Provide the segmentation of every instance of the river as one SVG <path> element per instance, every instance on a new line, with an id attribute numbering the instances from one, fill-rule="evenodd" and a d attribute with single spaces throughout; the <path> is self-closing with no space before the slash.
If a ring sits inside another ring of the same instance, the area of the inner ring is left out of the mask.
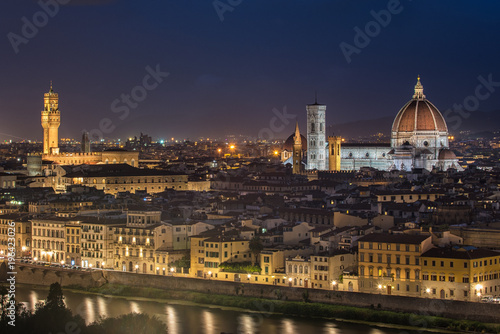
<path id="1" fill-rule="evenodd" d="M 201 333 L 205 334 L 238 333 L 293 334 L 301 333 L 316 334 L 322 333 L 329 334 L 415 334 L 420 332 L 363 324 L 325 319 L 314 319 L 264 313 L 249 312 L 221 307 L 213 307 L 174 301 L 162 302 L 137 298 L 110 297 L 63 290 L 66 305 L 75 313 L 79 313 L 89 324 L 101 317 L 114 317 L 132 312 L 138 312 L 154 315 L 167 324 L 169 334 L 190 334 Z M 34 309 L 36 303 L 45 299 L 49 289 L 39 287 L 18 285 L 16 291 L 16 302 L 23 302 L 30 309 Z"/>

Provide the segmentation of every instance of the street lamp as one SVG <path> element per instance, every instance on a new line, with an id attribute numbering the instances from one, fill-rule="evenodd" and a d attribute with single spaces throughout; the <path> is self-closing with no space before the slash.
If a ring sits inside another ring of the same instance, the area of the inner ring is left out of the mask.
<path id="1" fill-rule="evenodd" d="M 288 279 L 289 283 L 290 288 L 292 285 L 292 279 L 291 277 Z"/>
<path id="2" fill-rule="evenodd" d="M 138 273 L 138 268 L 139 268 L 138 264 L 135 265 L 136 273 Z"/>
<path id="3" fill-rule="evenodd" d="M 62 267 L 63 266 L 64 266 L 65 261 L 63 260 L 60 261 Z"/>
<path id="4" fill-rule="evenodd" d="M 332 280 L 332 289 L 334 290 L 336 288 L 337 284 L 338 283 L 334 280 L 333 282 Z"/>
<path id="5" fill-rule="evenodd" d="M 475 288 L 477 297 L 478 297 L 478 301 L 481 296 L 483 287 L 481 284 L 477 284 Z"/>

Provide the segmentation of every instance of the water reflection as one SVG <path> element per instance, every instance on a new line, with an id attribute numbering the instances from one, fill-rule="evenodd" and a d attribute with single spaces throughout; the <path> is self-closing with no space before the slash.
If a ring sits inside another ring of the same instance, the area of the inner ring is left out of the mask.
<path id="1" fill-rule="evenodd" d="M 134 301 L 130 301 L 130 313 L 141 313 L 141 309 L 138 303 Z"/>
<path id="2" fill-rule="evenodd" d="M 215 334 L 215 329 L 214 324 L 213 313 L 207 310 L 203 310 L 202 315 L 202 317 L 205 329 L 205 333 L 210 334 Z"/>
<path id="3" fill-rule="evenodd" d="M 106 299 L 100 296 L 99 296 L 95 298 L 97 298 L 97 302 L 98 312 L 100 315 L 105 315 L 108 313 L 107 308 L 107 304 Z"/>
<path id="4" fill-rule="evenodd" d="M 356 334 L 360 333 L 379 334 L 399 334 L 401 330 L 386 328 L 376 328 L 365 325 L 319 319 L 312 319 L 260 313 L 246 312 L 171 303 L 167 304 L 153 301 L 137 301 L 120 298 L 87 295 L 63 290 L 67 307 L 71 309 L 74 314 L 79 314 L 89 323 L 97 320 L 99 316 L 108 317 L 115 317 L 132 312 L 142 312 L 156 316 L 167 325 L 169 334 L 202 333 L 210 334 L 231 333 L 242 333 L 249 334 L 254 333 L 277 334 L 313 333 L 340 334 Z M 22 286 L 18 286 L 16 290 L 16 298 L 18 302 L 24 302 L 27 308 L 33 310 L 37 302 L 41 301 L 48 295 L 48 290 Z M 414 334 L 418 331 L 405 331 Z"/>
<path id="5" fill-rule="evenodd" d="M 29 296 L 29 302 L 30 304 L 28 308 L 30 309 L 34 309 L 36 305 L 37 302 L 43 300 L 42 298 L 41 300 L 37 292 L 33 291 L 32 290 Z"/>
<path id="6" fill-rule="evenodd" d="M 282 327 L 282 333 L 287 334 L 293 334 L 297 333 L 294 323 L 295 322 L 291 319 L 286 318 L 282 320 L 282 324 L 281 329 Z"/>
<path id="7" fill-rule="evenodd" d="M 330 322 L 325 325 L 325 331 L 323 331 L 327 334 L 338 334 L 342 333 L 340 332 L 335 324 Z"/>
<path id="8" fill-rule="evenodd" d="M 243 314 L 238 317 L 238 333 L 256 333 L 255 323 L 254 325 L 253 318 L 248 314 Z"/>
<path id="9" fill-rule="evenodd" d="M 91 323 L 95 321 L 95 312 L 93 300 L 91 297 L 86 297 L 84 301 L 85 303 L 85 313 L 81 316 L 85 318 L 87 322 Z"/>
<path id="10" fill-rule="evenodd" d="M 181 333 L 180 329 L 180 325 L 179 318 L 177 314 L 176 309 L 170 305 L 167 305 L 166 307 L 167 321 L 166 321 L 168 329 L 168 333 L 171 334 L 179 334 Z"/>

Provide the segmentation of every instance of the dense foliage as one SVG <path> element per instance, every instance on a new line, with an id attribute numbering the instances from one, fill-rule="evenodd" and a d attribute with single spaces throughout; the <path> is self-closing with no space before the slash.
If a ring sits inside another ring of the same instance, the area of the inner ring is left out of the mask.
<path id="1" fill-rule="evenodd" d="M 173 262 L 172 265 L 177 268 L 189 268 L 190 266 L 190 257 L 188 256 L 184 256 L 184 257 L 180 259 Z"/>
<path id="2" fill-rule="evenodd" d="M 219 265 L 219 269 L 221 269 L 225 272 L 242 273 L 259 273 L 262 271 L 261 267 L 254 265 L 250 262 L 224 262 Z"/>

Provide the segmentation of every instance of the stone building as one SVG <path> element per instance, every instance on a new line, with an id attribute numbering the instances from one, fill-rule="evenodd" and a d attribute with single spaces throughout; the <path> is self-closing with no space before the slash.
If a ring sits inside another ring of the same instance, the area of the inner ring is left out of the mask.
<path id="1" fill-rule="evenodd" d="M 303 148 L 306 152 L 307 159 L 304 163 L 307 170 L 358 170 L 364 167 L 370 167 L 382 170 L 401 170 L 410 171 L 414 168 L 421 168 L 430 171 L 434 168 L 445 170 L 451 168 L 462 170 L 454 153 L 449 149 L 448 130 L 445 119 L 439 111 L 426 97 L 423 93 L 423 88 L 419 76 L 411 100 L 404 105 L 397 114 L 392 126 L 390 143 L 344 143 L 339 136 L 325 137 L 326 106 L 315 103 L 307 106 L 307 148 Z M 285 143 L 281 157 L 284 164 L 293 164 L 292 158 L 293 148 L 293 135 Z M 340 169 L 339 165 L 338 156 L 340 156 Z M 330 159 L 331 154 L 335 155 Z"/>
<path id="2" fill-rule="evenodd" d="M 42 175 L 44 166 L 42 161 L 51 161 L 58 164 L 63 165 L 94 164 L 115 164 L 124 163 L 136 167 L 139 165 L 139 151 L 129 151 L 122 149 L 114 149 L 101 152 L 90 152 L 90 143 L 85 132 L 82 137 L 82 153 L 60 152 L 59 145 L 58 130 L 61 123 L 61 113 L 59 109 L 59 95 L 53 91 L 51 83 L 49 92 L 44 94 L 44 106 L 41 115 L 41 123 L 43 130 L 43 151 L 39 154 L 32 154 L 28 156 L 27 163 L 28 172 L 30 176 Z"/>
<path id="3" fill-rule="evenodd" d="M 56 217 L 49 217 L 51 218 L 37 219 L 31 219 L 32 241 L 32 253 L 33 259 L 37 259 L 39 261 L 59 263 L 66 260 L 65 254 L 66 250 L 65 225 L 72 219 Z"/>
<path id="4" fill-rule="evenodd" d="M 433 248 L 422 254 L 422 289 L 425 297 L 432 298 L 447 299 L 469 301 L 478 301 L 483 296 L 494 296 L 499 294 L 500 290 L 500 253 L 490 250 L 478 248 L 471 246 L 452 246 L 454 247 Z"/>
<path id="5" fill-rule="evenodd" d="M 144 191 L 150 194 L 162 192 L 168 189 L 181 190 L 188 190 L 188 175 L 177 173 L 159 170 L 139 169 L 126 164 L 111 164 L 109 165 L 93 165 L 81 166 L 64 176 L 66 185 L 80 185 L 89 187 L 93 187 L 106 193 L 115 195 L 121 192 L 129 192 L 134 193 L 138 191 Z"/>
<path id="6" fill-rule="evenodd" d="M 421 296 L 421 255 L 433 247 L 431 236 L 419 235 L 387 234 L 372 233 L 358 239 L 358 255 L 359 291 L 368 293 L 411 296 Z"/>

